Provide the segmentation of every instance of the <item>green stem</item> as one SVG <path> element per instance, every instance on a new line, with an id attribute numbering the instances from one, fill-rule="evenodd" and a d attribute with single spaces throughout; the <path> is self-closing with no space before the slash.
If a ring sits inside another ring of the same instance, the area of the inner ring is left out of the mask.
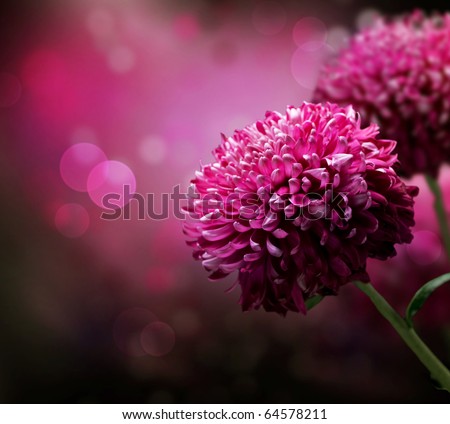
<path id="1" fill-rule="evenodd" d="M 376 290 L 370 283 L 364 283 L 357 281 L 353 283 L 372 300 L 372 302 L 381 314 L 393 327 L 426 368 L 430 371 L 432 378 L 438 382 L 442 388 L 450 392 L 450 372 L 419 337 L 412 327 L 408 326 L 406 322 L 387 302 Z"/>
<path id="2" fill-rule="evenodd" d="M 426 180 L 430 189 L 434 196 L 434 207 L 435 211 L 438 221 L 441 233 L 444 243 L 448 258 L 450 259 L 450 232 L 441 189 L 437 180 L 430 176 L 426 174 Z"/>

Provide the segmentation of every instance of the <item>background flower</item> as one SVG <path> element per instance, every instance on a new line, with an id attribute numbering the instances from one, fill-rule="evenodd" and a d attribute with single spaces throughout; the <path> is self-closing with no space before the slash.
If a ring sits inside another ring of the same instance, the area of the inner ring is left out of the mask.
<path id="1" fill-rule="evenodd" d="M 450 53 L 448 46 L 450 35 L 450 14 L 436 14 L 426 17 L 420 10 L 397 19 L 380 19 L 371 27 L 363 30 L 353 37 L 348 48 L 343 49 L 335 60 L 325 66 L 319 79 L 315 96 L 316 100 L 332 101 L 343 104 L 352 104 L 360 111 L 367 122 L 379 122 L 383 136 L 398 140 L 397 150 L 401 165 L 401 172 L 408 177 L 416 173 L 426 173 L 435 177 L 441 164 L 450 161 Z"/>

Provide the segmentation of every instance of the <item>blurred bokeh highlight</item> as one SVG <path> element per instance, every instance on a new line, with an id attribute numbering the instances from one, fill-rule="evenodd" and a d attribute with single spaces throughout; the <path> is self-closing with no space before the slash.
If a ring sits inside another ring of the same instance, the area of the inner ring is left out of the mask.
<path id="1" fill-rule="evenodd" d="M 190 402 L 203 403 L 250 402 L 446 402 L 446 395 L 434 389 L 422 367 L 372 307 L 352 286 L 343 288 L 341 296 L 327 299 L 306 317 L 290 314 L 285 318 L 261 311 L 242 314 L 237 303 L 238 290 L 225 294 L 233 279 L 212 283 L 186 247 L 179 219 L 139 220 L 135 202 L 121 198 L 116 206 L 129 210 L 131 220 L 101 220 L 103 195 L 121 192 L 125 183 L 133 193 L 154 194 L 156 214 L 161 208 L 162 193 L 171 193 L 176 185 L 185 190 L 200 162 L 209 162 L 211 150 L 220 142 L 220 132 L 227 134 L 263 116 L 266 110 L 281 110 L 311 98 L 322 62 L 339 50 L 356 30 L 370 24 L 378 14 L 399 14 L 424 5 L 407 2 L 359 2 L 355 0 L 281 1 L 239 1 L 45 0 L 38 2 L 17 1 L 4 4 L 0 19 L 0 191 L 3 201 L 0 216 L 1 267 L 0 304 L 0 402 Z M 413 182 L 421 187 L 416 209 L 415 242 L 399 249 L 397 257 L 385 263 L 369 264 L 374 285 L 401 310 L 419 286 L 448 269 L 432 206 L 432 198 L 422 177 L 415 177 Z M 442 287 L 416 318 L 419 331 L 444 361 L 450 362 L 450 288 Z M 444 169 L 441 178 L 450 212 L 450 170 Z M 428 2 L 425 10 L 446 10 Z"/>

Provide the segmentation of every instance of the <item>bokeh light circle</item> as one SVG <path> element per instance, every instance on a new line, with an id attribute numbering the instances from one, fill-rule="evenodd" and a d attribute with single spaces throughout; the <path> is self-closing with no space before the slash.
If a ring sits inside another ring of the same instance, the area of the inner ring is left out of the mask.
<path id="1" fill-rule="evenodd" d="M 257 31 L 264 35 L 274 35 L 280 32 L 285 27 L 287 19 L 287 14 L 284 7 L 276 2 L 272 1 L 266 1 L 258 4 L 253 11 L 252 16 L 252 21 L 254 26 Z"/>
<path id="2" fill-rule="evenodd" d="M 414 262 L 419 265 L 424 266 L 430 265 L 438 261 L 442 253 L 442 244 L 438 236 L 434 232 L 424 230 L 414 232 L 414 238 L 411 244 L 407 245 L 406 249 L 409 257 Z"/>
<path id="3" fill-rule="evenodd" d="M 348 45 L 351 36 L 350 31 L 346 28 L 341 26 L 331 27 L 328 31 L 327 44 L 331 46 L 336 52 L 342 49 Z"/>
<path id="4" fill-rule="evenodd" d="M 132 198 L 136 190 L 136 180 L 132 170 L 126 165 L 120 161 L 108 160 L 100 163 L 93 168 L 88 177 L 87 185 L 88 193 L 92 201 L 97 205 L 103 208 L 110 208 L 115 209 L 124 207 Z"/>
<path id="5" fill-rule="evenodd" d="M 54 222 L 56 227 L 61 234 L 69 238 L 76 238 L 82 236 L 88 229 L 90 221 L 89 214 L 83 206 L 75 203 L 69 203 L 61 206 L 56 212 Z"/>
<path id="6" fill-rule="evenodd" d="M 141 341 L 141 336 L 142 332 L 151 322 L 155 322 L 157 319 L 155 315 L 147 309 L 138 307 L 133 307 L 122 312 L 116 319 L 114 323 L 113 332 L 114 341 L 119 349 L 127 355 L 135 357 L 143 356 L 147 355 L 146 351 L 142 348 Z"/>
<path id="7" fill-rule="evenodd" d="M 149 164 L 155 165 L 163 162 L 166 156 L 167 152 L 167 148 L 165 143 L 160 137 L 156 136 L 148 136 L 141 142 L 138 149 L 139 155 L 143 160 Z"/>
<path id="8" fill-rule="evenodd" d="M 306 17 L 301 19 L 294 25 L 293 32 L 293 39 L 296 44 L 304 50 L 316 50 L 323 47 L 327 40 L 327 29 L 324 23 L 320 20 L 314 17 Z"/>
<path id="9" fill-rule="evenodd" d="M 166 355 L 172 350 L 175 344 L 175 332 L 169 325 L 160 321 L 153 322 L 144 328 L 141 335 L 141 343 L 142 347 L 146 353 L 152 356 L 158 357 Z"/>
<path id="10" fill-rule="evenodd" d="M 331 52 L 332 49 L 326 44 L 322 48 L 314 50 L 298 48 L 294 53 L 291 59 L 291 72 L 294 78 L 300 86 L 310 90 L 314 90 L 316 86 L 321 68 L 324 62 Z"/>
<path id="11" fill-rule="evenodd" d="M 87 183 L 88 177 L 92 169 L 97 165 L 107 160 L 105 153 L 96 145 L 89 143 L 78 143 L 68 148 L 61 157 L 60 164 L 60 173 L 65 184 L 74 190 L 83 192 L 87 191 Z"/>
<path id="12" fill-rule="evenodd" d="M 19 80 L 15 75 L 8 73 L 4 72 L 0 72 L 0 107 L 9 107 L 15 104 L 19 99 L 21 95 L 22 89 L 21 84 Z"/>

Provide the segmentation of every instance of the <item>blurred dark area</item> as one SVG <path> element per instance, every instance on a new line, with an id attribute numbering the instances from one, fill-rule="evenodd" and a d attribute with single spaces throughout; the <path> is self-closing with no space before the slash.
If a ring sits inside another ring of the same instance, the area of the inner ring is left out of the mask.
<path id="1" fill-rule="evenodd" d="M 330 0 L 265 2 L 213 1 L 16 1 L 1 2 L 0 13 L 0 187 L 3 203 L 0 214 L 0 402 L 11 403 L 448 403 L 448 395 L 434 388 L 425 369 L 352 285 L 344 288 L 338 297 L 330 297 L 305 317 L 290 314 L 285 318 L 262 311 L 242 313 L 238 304 L 239 292 L 223 293 L 234 281 L 209 282 L 200 264 L 193 261 L 177 219 L 139 220 L 130 201 L 131 220 L 105 221 L 84 170 L 91 159 L 86 144 L 93 145 L 126 173 L 112 176 L 111 184 L 131 181 L 141 193 L 167 194 L 178 184 L 185 188 L 201 160 L 207 162 L 223 131 L 227 133 L 260 117 L 268 109 L 277 109 L 309 99 L 313 88 L 309 74 L 305 75 L 290 60 L 296 49 L 292 34 L 295 23 L 308 15 L 324 21 L 332 48 L 378 14 L 403 14 L 417 7 L 429 11 L 446 11 L 449 2 L 435 2 Z M 403 309 L 418 286 L 448 269 L 424 181 L 418 177 L 422 190 L 417 206 L 419 243 L 400 249 L 398 257 L 387 263 L 371 264 L 375 284 L 386 297 Z M 450 290 L 444 286 L 417 318 L 418 330 L 443 361 L 450 365 Z M 446 170 L 441 178 L 450 207 L 450 173 Z M 71 167 L 62 161 L 65 154 Z"/>

